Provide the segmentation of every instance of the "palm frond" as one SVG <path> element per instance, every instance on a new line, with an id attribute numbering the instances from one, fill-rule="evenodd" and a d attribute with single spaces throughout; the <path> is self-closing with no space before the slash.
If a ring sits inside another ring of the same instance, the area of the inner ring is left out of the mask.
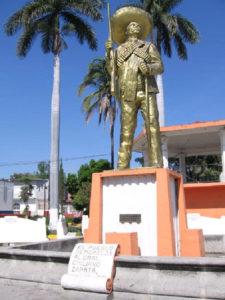
<path id="1" fill-rule="evenodd" d="M 61 43 L 60 41 L 61 45 L 61 50 L 65 50 L 68 49 L 68 45 L 64 39 L 62 37 L 61 39 Z"/>
<path id="2" fill-rule="evenodd" d="M 41 23 L 43 24 L 40 24 L 40 32 L 42 33 L 41 46 L 44 53 L 47 53 L 51 51 L 53 47 L 53 38 L 52 34 L 51 27 L 47 26 L 45 23 Z"/>
<path id="3" fill-rule="evenodd" d="M 167 28 L 168 32 L 169 30 L 170 37 L 171 37 L 177 33 L 179 29 L 177 20 L 176 16 L 167 14 L 163 14 L 163 15 L 161 19 Z"/>
<path id="4" fill-rule="evenodd" d="M 110 76 L 106 68 L 106 63 L 105 59 L 95 58 L 94 58 L 92 62 L 88 65 L 88 71 L 78 89 L 78 95 L 81 96 L 86 88 L 89 87 L 98 88 L 98 90 L 102 90 L 106 91 L 103 93 L 108 93 L 110 90 Z"/>
<path id="5" fill-rule="evenodd" d="M 65 10 L 70 10 L 68 11 L 74 10 L 74 12 L 84 15 L 91 18 L 95 21 L 102 20 L 102 15 L 99 9 L 102 9 L 105 5 L 105 1 L 97 0 L 68 0 L 64 1 L 64 6 Z"/>
<path id="6" fill-rule="evenodd" d="M 17 55 L 25 57 L 27 53 L 31 47 L 32 43 L 34 40 L 37 34 L 37 25 L 36 23 L 32 23 L 24 29 L 23 33 L 21 34 L 17 44 Z"/>
<path id="7" fill-rule="evenodd" d="M 98 101 L 99 95 L 98 91 L 95 91 L 91 93 L 82 100 L 82 106 L 83 112 L 87 112 L 88 111 L 91 109 L 92 110 L 95 105 Z M 94 103 L 91 103 L 92 102 Z"/>
<path id="8" fill-rule="evenodd" d="M 104 122 L 105 125 L 107 118 L 108 120 L 109 114 L 109 99 L 107 95 L 104 95 L 99 103 L 99 119 L 98 123 L 100 124 L 102 120 L 102 116 L 103 116 Z"/>
<path id="9" fill-rule="evenodd" d="M 95 88 L 95 92 L 91 93 L 82 100 L 82 104 L 83 110 L 87 113 L 94 110 L 98 107 L 99 117 L 99 123 L 102 119 L 102 115 L 104 115 L 104 122 L 108 117 L 108 113 L 110 104 L 109 99 L 111 97 L 110 92 L 110 77 L 108 76 L 108 72 L 106 68 L 106 60 L 99 58 L 94 58 L 88 66 L 88 71 L 84 79 L 78 89 L 78 95 L 82 95 L 85 89 L 89 87 Z M 90 114 L 87 115 L 90 116 Z"/>
<path id="10" fill-rule="evenodd" d="M 23 11 L 22 22 L 26 24 L 30 24 L 29 23 L 39 19 L 48 14 L 52 11 L 52 7 L 48 0 L 35 0 L 37 1 L 33 1 L 24 6 Z"/>
<path id="11" fill-rule="evenodd" d="M 55 54 L 59 54 L 61 52 L 62 48 L 67 48 L 67 46 L 64 40 L 60 37 L 59 28 L 59 22 L 58 15 L 56 14 L 52 14 L 44 17 L 39 20 L 38 21 L 38 30 L 42 35 L 41 46 L 44 53 L 46 53 L 51 52 Z"/>
<path id="12" fill-rule="evenodd" d="M 195 26 L 188 20 L 184 18 L 178 14 L 170 14 L 171 10 L 173 9 L 183 1 L 181 0 L 140 0 L 141 3 L 144 3 L 144 9 L 150 13 L 153 16 L 154 24 L 157 34 L 157 48 L 161 54 L 161 48 L 163 48 L 164 53 L 171 58 L 172 54 L 171 41 L 173 41 L 177 50 L 179 57 L 183 59 L 187 56 L 187 50 L 184 44 L 186 42 L 193 44 L 199 41 L 199 33 Z M 182 48 L 184 52 L 182 55 Z"/>
<path id="13" fill-rule="evenodd" d="M 73 36 L 74 34 L 74 25 L 69 23 L 70 24 L 66 24 L 61 27 L 61 32 L 60 32 L 62 36 Z"/>
<path id="14" fill-rule="evenodd" d="M 177 21 L 179 28 L 180 32 L 182 36 L 185 41 L 190 43 L 193 44 L 197 42 L 199 42 L 200 38 L 200 34 L 198 30 L 194 25 L 194 24 L 185 18 L 183 18 L 180 14 L 176 14 Z"/>
<path id="15" fill-rule="evenodd" d="M 165 56 L 166 54 L 169 57 L 173 56 L 172 55 L 171 39 L 170 34 L 166 27 L 164 26 L 162 29 L 162 45 Z"/>
<path id="16" fill-rule="evenodd" d="M 126 7 L 130 7 L 128 6 L 133 7 L 142 8 L 143 10 L 144 6 L 144 5 L 138 1 L 129 0 L 124 3 L 118 6 L 118 8 Z"/>
<path id="17" fill-rule="evenodd" d="M 21 9 L 15 13 L 10 17 L 8 19 L 5 25 L 4 24 L 5 31 L 7 35 L 11 36 L 16 33 L 16 32 L 22 28 L 23 24 L 22 20 L 23 12 L 23 8 Z"/>
<path id="18" fill-rule="evenodd" d="M 38 1 L 34 1 L 30 3 L 25 4 L 22 8 L 9 17 L 4 27 L 5 27 L 5 31 L 7 35 L 12 35 L 14 34 L 20 29 L 24 26 L 29 25 L 30 23 L 35 21 L 43 16 L 48 12 L 50 8 L 47 2 L 49 1 L 40 0 Z"/>
<path id="19" fill-rule="evenodd" d="M 111 124 L 115 121 L 115 117 L 117 112 L 117 102 L 113 99 L 109 93 L 105 94 L 101 101 L 99 105 L 99 122 L 100 124 L 103 116 L 104 124 L 109 118 Z"/>
<path id="20" fill-rule="evenodd" d="M 70 23 L 71 24 L 70 29 L 71 34 L 74 33 L 74 34 L 78 39 L 81 44 L 83 44 L 84 40 L 86 40 L 88 44 L 91 49 L 96 49 L 97 47 L 97 39 L 94 31 L 93 31 L 91 26 L 86 22 L 74 14 L 70 12 L 62 12 L 61 14 L 66 23 Z"/>
<path id="21" fill-rule="evenodd" d="M 149 0 L 147 1 L 148 0 L 144 1 L 144 9 L 152 15 L 154 22 L 155 23 L 159 19 L 160 15 L 164 13 L 163 6 L 163 4 L 157 0 Z"/>
<path id="22" fill-rule="evenodd" d="M 97 112 L 99 108 L 99 99 L 96 100 L 96 101 L 91 104 L 90 105 L 89 107 L 86 111 L 85 116 L 85 120 L 87 124 L 89 122 L 91 117 L 96 109 Z"/>
<path id="23" fill-rule="evenodd" d="M 39 20 L 38 28 L 39 32 L 40 33 L 42 34 L 41 45 L 42 49 L 44 53 L 47 53 L 53 50 L 54 40 L 55 33 L 57 29 L 55 27 L 55 19 L 57 16 L 53 14 L 54 15 L 49 15 Z"/>
<path id="24" fill-rule="evenodd" d="M 177 35 L 174 35 L 174 42 L 179 58 L 185 60 L 188 58 L 187 54 L 187 50 L 185 44 L 184 44 L 182 39 L 180 35 L 179 34 L 175 34 Z"/>
<path id="25" fill-rule="evenodd" d="M 86 41 L 91 49 L 97 49 L 97 41 L 95 33 L 90 25 L 86 21 L 82 19 L 82 15 L 89 17 L 96 21 L 102 18 L 100 10 L 105 4 L 105 0 L 34 0 L 26 4 L 19 10 L 10 17 L 8 19 L 5 25 L 5 31 L 7 35 L 13 35 L 19 30 L 24 29 L 18 43 L 20 50 L 17 52 L 23 55 L 27 52 L 22 44 L 26 42 L 28 50 L 31 44 L 28 40 L 28 32 L 33 28 L 33 24 L 38 24 L 38 30 L 36 31 L 42 35 L 42 49 L 44 53 L 51 51 L 55 54 L 60 52 L 62 49 L 66 49 L 67 45 L 62 36 L 75 36 L 81 44 Z M 63 18 L 62 29 L 60 32 L 60 18 Z"/>
<path id="26" fill-rule="evenodd" d="M 83 92 L 84 94 L 85 89 L 89 87 L 93 87 L 97 86 L 96 82 L 89 78 L 85 78 L 87 79 L 84 79 L 81 85 L 79 86 L 78 91 L 78 96 L 82 96 Z"/>
<path id="27" fill-rule="evenodd" d="M 88 66 L 88 71 L 83 81 L 79 87 L 78 92 L 81 96 L 85 88 L 90 87 L 95 88 L 95 92 L 91 93 L 82 100 L 82 106 L 85 113 L 85 119 L 87 123 L 89 121 L 94 111 L 98 109 L 99 118 L 98 123 L 100 124 L 103 118 L 105 127 L 106 122 L 109 118 L 110 124 L 110 129 L 111 151 L 111 165 L 113 169 L 114 163 L 114 139 L 113 141 L 114 133 L 114 124 L 116 116 L 117 111 L 116 106 L 116 100 L 112 97 L 110 89 L 110 83 L 111 79 L 110 75 L 107 70 L 106 65 L 106 59 L 98 58 L 94 58 Z"/>
<path id="28" fill-rule="evenodd" d="M 163 3 L 163 10 L 168 13 L 179 4 L 184 0 L 164 0 Z"/>

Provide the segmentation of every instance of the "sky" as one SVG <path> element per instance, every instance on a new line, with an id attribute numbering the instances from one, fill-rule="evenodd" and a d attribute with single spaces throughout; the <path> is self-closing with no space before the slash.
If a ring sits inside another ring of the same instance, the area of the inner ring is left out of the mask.
<path id="1" fill-rule="evenodd" d="M 32 172 L 37 171 L 37 162 L 50 159 L 50 131 L 51 99 L 53 75 L 53 54 L 42 54 L 39 37 L 34 43 L 26 58 L 22 59 L 16 56 L 16 45 L 19 34 L 8 38 L 3 29 L 8 17 L 24 5 L 28 0 L 0 0 L 0 38 L 1 42 L 0 55 L 0 178 L 8 178 L 14 173 Z M 180 14 L 194 23 L 200 33 L 200 42 L 193 45 L 187 45 L 188 55 L 188 61 L 179 60 L 174 49 L 172 58 L 168 58 L 162 55 L 165 68 L 163 76 L 166 126 L 190 123 L 197 121 L 225 120 L 225 0 L 185 0 L 172 11 Z M 105 53 L 104 44 L 108 37 L 107 11 L 103 11 L 104 21 L 96 23 L 90 22 L 95 30 L 98 40 L 98 51 L 89 50 L 87 43 L 80 45 L 74 37 L 67 40 L 69 48 L 61 53 L 61 91 L 60 157 L 63 161 L 63 166 L 65 173 L 76 173 L 82 164 L 87 163 L 92 159 L 110 159 L 110 147 L 109 126 L 98 125 L 98 114 L 94 115 L 87 125 L 81 106 L 82 99 L 77 94 L 78 87 L 86 74 L 88 65 L 94 57 L 104 57 Z M 118 113 L 115 128 L 115 156 L 116 162 L 119 143 L 120 122 Z M 110 1 L 112 14 L 123 1 L 118 0 Z M 143 121 L 139 114 L 135 137 L 141 132 Z M 139 167 L 133 160 L 140 154 L 134 154 L 131 165 L 133 167 Z"/>

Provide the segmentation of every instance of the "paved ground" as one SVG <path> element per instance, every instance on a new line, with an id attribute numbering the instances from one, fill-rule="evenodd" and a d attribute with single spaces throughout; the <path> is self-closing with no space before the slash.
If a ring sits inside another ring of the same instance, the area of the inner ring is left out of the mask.
<path id="1" fill-rule="evenodd" d="M 71 299 L 80 300 L 99 300 L 107 300 L 112 299 L 110 295 L 90 293 L 72 291 L 68 290 L 64 290 L 59 286 L 48 285 L 37 283 L 36 284 L 27 282 L 27 283 L 22 282 L 18 281 L 0 280 L 0 300 L 59 300 L 73 300 Z"/>
<path id="2" fill-rule="evenodd" d="M 21 281 L 15 281 L 4 279 L 0 279 L 0 300 L 196 300 L 200 298 L 178 297 L 168 296 L 135 294 L 125 293 L 115 293 L 110 295 L 82 292 L 73 291 L 69 290 L 63 290 L 60 286 L 56 286 L 44 284 L 27 282 Z M 213 299 L 207 299 L 210 300 L 215 300 Z"/>

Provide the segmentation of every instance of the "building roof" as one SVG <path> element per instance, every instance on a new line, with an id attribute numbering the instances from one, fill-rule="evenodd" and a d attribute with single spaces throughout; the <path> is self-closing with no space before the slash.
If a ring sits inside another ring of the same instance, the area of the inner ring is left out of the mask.
<path id="1" fill-rule="evenodd" d="M 161 136 L 167 138 L 167 142 L 168 152 L 169 157 L 173 157 L 180 153 L 183 153 L 187 155 L 195 155 L 216 154 L 221 152 L 220 133 L 225 127 L 225 120 L 218 121 L 202 122 L 197 121 L 194 123 L 180 125 L 161 127 L 160 132 Z M 144 130 L 134 139 L 133 150 L 135 152 L 144 152 L 147 148 L 146 131 Z"/>

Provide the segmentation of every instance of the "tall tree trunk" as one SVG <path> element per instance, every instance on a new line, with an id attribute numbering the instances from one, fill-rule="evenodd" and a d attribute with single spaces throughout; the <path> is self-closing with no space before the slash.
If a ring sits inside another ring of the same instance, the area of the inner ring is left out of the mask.
<path id="1" fill-rule="evenodd" d="M 50 215 L 49 230 L 57 230 L 58 214 L 58 183 L 59 161 L 59 139 L 60 117 L 60 63 L 59 54 L 55 54 L 54 57 L 53 85 L 52 97 L 51 112 L 51 139 L 50 174 Z"/>
<path id="2" fill-rule="evenodd" d="M 157 95 L 157 102 L 159 114 L 159 121 L 160 127 L 166 126 L 165 125 L 165 114 L 164 103 L 164 99 L 163 82 L 163 78 L 161 74 L 159 75 L 157 75 L 157 83 L 159 91 L 159 93 Z"/>
<path id="3" fill-rule="evenodd" d="M 110 129 L 111 145 L 111 168 L 114 169 L 114 122 L 113 122 Z"/>

